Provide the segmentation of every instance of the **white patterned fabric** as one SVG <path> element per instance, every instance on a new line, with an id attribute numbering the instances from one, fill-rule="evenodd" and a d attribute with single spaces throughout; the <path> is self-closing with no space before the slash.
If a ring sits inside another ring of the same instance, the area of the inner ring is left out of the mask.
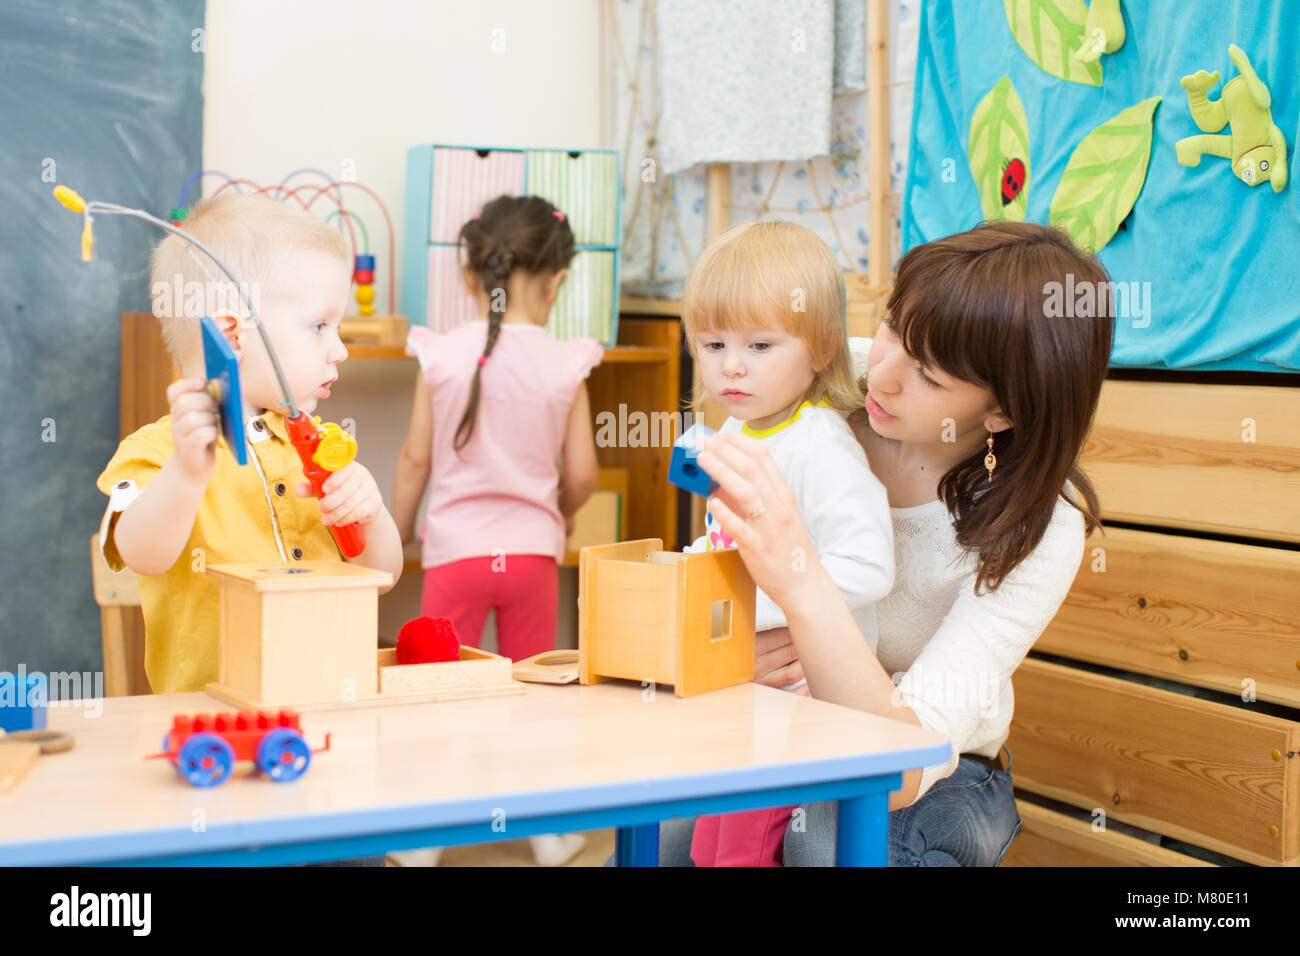
<path id="1" fill-rule="evenodd" d="M 829 152 L 836 44 L 836 3 L 832 0 L 657 0 L 656 41 L 663 112 L 659 133 L 661 174 L 673 174 L 698 163 L 746 160 L 797 160 Z M 855 38 L 861 46 L 861 20 Z"/>
<path id="2" fill-rule="evenodd" d="M 653 35 L 647 33 L 640 49 L 635 43 L 642 20 L 642 0 L 627 0 L 613 5 L 622 54 L 611 52 L 615 81 L 617 144 L 628 152 L 624 166 L 624 244 L 620 280 L 623 294 L 679 298 L 691 266 L 708 240 L 707 167 L 702 160 L 678 173 L 665 173 L 665 158 L 657 144 L 646 154 L 645 139 L 651 134 L 656 108 L 662 115 L 655 138 L 661 145 L 670 116 L 667 96 L 658 104 L 654 96 L 654 58 L 658 54 L 661 85 L 664 75 L 662 51 L 655 51 Z M 866 51 L 864 41 L 860 53 L 841 41 L 836 49 L 834 97 L 831 101 L 828 144 L 810 160 L 823 203 L 844 207 L 833 212 L 835 228 L 820 208 L 803 160 L 779 168 L 776 161 L 758 162 L 759 152 L 733 165 L 731 203 L 739 207 L 757 207 L 777 182 L 768 217 L 793 220 L 819 234 L 846 268 L 851 263 L 859 272 L 868 269 L 868 96 L 851 95 L 865 88 Z M 907 161 L 912 111 L 912 83 L 915 71 L 920 0 L 893 0 L 890 10 L 889 59 L 891 164 L 891 190 L 901 194 Z M 835 6 L 836 40 L 854 36 L 865 40 L 865 25 L 850 2 Z M 891 210 L 892 243 L 887 255 L 891 263 L 898 257 L 899 197 L 894 195 Z M 737 207 L 729 215 L 733 225 L 754 219 L 755 212 Z M 730 30 L 705 51 L 706 59 L 732 43 Z M 646 157 L 656 159 L 655 180 L 646 179 Z M 656 23 L 661 33 L 668 3 L 656 9 Z M 639 92 L 634 97 L 621 64 L 625 63 Z M 694 95 L 707 100 L 715 95 L 699 84 Z M 657 209 L 652 206 L 652 192 L 662 192 L 663 200 Z M 757 20 L 750 7 L 736 22 Z M 788 50 L 792 34 L 782 36 Z"/>

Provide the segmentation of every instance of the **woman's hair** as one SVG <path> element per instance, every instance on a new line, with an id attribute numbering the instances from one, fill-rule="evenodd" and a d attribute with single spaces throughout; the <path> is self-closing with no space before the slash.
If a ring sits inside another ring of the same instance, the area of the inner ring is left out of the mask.
<path id="1" fill-rule="evenodd" d="M 715 239 L 704 251 L 686 283 L 681 304 L 681 318 L 689 346 L 694 354 L 696 336 L 705 330 L 742 331 L 758 328 L 777 328 L 799 338 L 807 345 L 817 372 L 812 383 L 799 402 L 826 402 L 841 412 L 856 409 L 864 400 L 853 370 L 846 329 L 846 292 L 843 274 L 831 250 L 815 233 L 792 222 L 775 220 L 751 222 L 737 226 Z M 699 395 L 692 404 L 698 406 L 705 396 Z"/>
<path id="2" fill-rule="evenodd" d="M 994 435 L 996 464 L 991 483 L 984 463 L 985 447 L 947 472 L 939 481 L 938 492 L 953 517 L 957 543 L 981 559 L 975 587 L 995 590 L 1009 573 L 1034 550 L 1046 531 L 1059 495 L 1085 515 L 1085 534 L 1101 526 L 1099 499 L 1077 463 L 1096 409 L 1112 349 L 1114 306 L 1108 274 L 1096 258 L 1078 249 L 1061 230 L 1028 222 L 990 221 L 968 231 L 917 246 L 903 256 L 887 307 L 890 323 L 908 354 L 959 379 L 990 390 L 1014 426 Z M 1067 479 L 1082 496 L 1082 504 L 1063 494 Z M 1070 290 L 1087 293 L 1067 303 L 1062 297 Z"/>
<path id="3" fill-rule="evenodd" d="M 531 275 L 549 276 L 568 267 L 575 254 L 575 240 L 567 218 L 548 201 L 536 196 L 523 197 L 503 195 L 486 203 L 477 218 L 469 220 L 461 228 L 458 241 L 465 249 L 468 268 L 477 275 L 489 300 L 488 330 L 482 358 L 475 370 L 467 405 L 455 433 L 454 447 L 458 452 L 472 438 L 480 396 L 482 360 L 490 356 L 498 338 L 507 303 L 507 284 L 510 277 L 518 268 Z"/>
<path id="4" fill-rule="evenodd" d="M 343 268 L 351 271 L 348 245 L 341 232 L 296 204 L 274 201 L 263 195 L 230 192 L 199 201 L 183 222 L 181 227 L 214 250 L 242 283 L 255 304 L 262 288 L 275 282 L 279 269 L 288 253 L 304 250 L 320 250 L 339 257 Z M 240 295 L 226 275 L 200 251 L 190 249 L 188 240 L 170 233 L 154 247 L 150 287 L 154 313 L 161 321 L 165 346 L 178 365 L 200 340 L 199 321 L 204 312 L 226 309 L 242 315 Z M 206 293 L 201 299 L 181 291 L 199 287 Z"/>

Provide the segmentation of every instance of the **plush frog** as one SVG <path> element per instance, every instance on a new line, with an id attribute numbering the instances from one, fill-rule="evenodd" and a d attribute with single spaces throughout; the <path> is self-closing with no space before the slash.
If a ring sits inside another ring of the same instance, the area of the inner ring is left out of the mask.
<path id="1" fill-rule="evenodd" d="M 1111 54 L 1124 45 L 1126 33 L 1120 8 L 1120 0 L 1093 0 L 1088 9 L 1082 44 L 1072 53 L 1075 59 L 1085 63 L 1097 62 L 1103 54 Z"/>
<path id="2" fill-rule="evenodd" d="M 1225 84 L 1219 101 L 1209 101 L 1205 93 L 1219 82 L 1220 74 L 1203 71 L 1182 78 L 1181 85 L 1187 91 L 1191 115 L 1197 126 L 1208 134 L 1229 126 L 1229 133 L 1223 135 L 1194 135 L 1176 142 L 1177 161 L 1184 166 L 1197 166 L 1203 153 L 1230 159 L 1232 171 L 1242 181 L 1251 186 L 1270 181 L 1274 192 L 1281 192 L 1287 182 L 1287 144 L 1280 129 L 1272 121 L 1270 92 L 1255 72 L 1247 56 L 1241 48 L 1232 43 L 1229 47 L 1229 56 L 1242 74 Z"/>

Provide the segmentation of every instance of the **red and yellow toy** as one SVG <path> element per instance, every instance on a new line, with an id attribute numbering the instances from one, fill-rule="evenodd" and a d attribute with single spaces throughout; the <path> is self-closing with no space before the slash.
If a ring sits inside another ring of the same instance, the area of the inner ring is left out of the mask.
<path id="1" fill-rule="evenodd" d="M 358 446 L 352 435 L 333 422 L 321 422 L 320 418 L 302 412 L 298 417 L 286 417 L 285 422 L 288 435 L 301 460 L 305 476 L 312 485 L 315 497 L 324 497 L 323 485 L 331 474 L 344 468 L 354 460 Z M 342 554 L 348 558 L 356 557 L 364 551 L 365 545 L 363 532 L 358 521 L 345 525 L 331 525 L 330 530 Z"/>
<path id="2" fill-rule="evenodd" d="M 163 753 L 151 755 L 145 759 L 167 758 L 190 784 L 200 787 L 218 786 L 229 778 L 235 761 L 250 760 L 274 782 L 287 782 L 297 779 L 308 769 L 312 754 L 330 749 L 330 735 L 326 734 L 324 746 L 315 750 L 309 748 L 301 731 L 298 713 L 287 710 L 274 711 L 246 711 L 224 714 L 175 715 L 171 729 L 163 738 Z"/>
<path id="3" fill-rule="evenodd" d="M 373 281 L 374 275 L 375 259 L 372 254 L 356 254 L 353 280 L 357 287 L 355 295 L 359 307 L 358 311 L 362 315 L 370 315 L 376 311 L 373 305 L 374 295 Z"/>

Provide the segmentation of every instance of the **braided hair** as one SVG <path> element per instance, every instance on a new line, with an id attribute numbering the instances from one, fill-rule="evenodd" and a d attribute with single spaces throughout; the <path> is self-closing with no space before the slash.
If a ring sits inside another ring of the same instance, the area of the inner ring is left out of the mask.
<path id="1" fill-rule="evenodd" d="M 551 275 L 568 267 L 575 253 L 575 240 L 567 218 L 548 201 L 538 196 L 517 197 L 503 195 L 486 203 L 478 217 L 465 223 L 459 233 L 458 244 L 465 248 L 468 267 L 478 276 L 489 299 L 488 329 L 483 353 L 477 363 L 466 408 L 456 429 L 454 447 L 459 452 L 473 436 L 481 392 L 482 367 L 496 346 L 507 305 L 507 287 L 510 276 L 519 268 L 532 275 Z"/>

